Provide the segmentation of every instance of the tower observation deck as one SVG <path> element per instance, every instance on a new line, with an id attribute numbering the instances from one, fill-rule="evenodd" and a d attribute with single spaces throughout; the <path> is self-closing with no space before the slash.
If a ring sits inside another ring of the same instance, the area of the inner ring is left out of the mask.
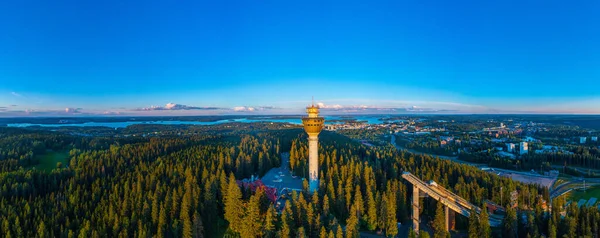
<path id="1" fill-rule="evenodd" d="M 319 116 L 319 107 L 314 105 L 314 101 L 313 104 L 305 108 L 308 115 L 303 117 L 302 121 L 305 131 L 308 135 L 309 153 L 309 189 L 311 193 L 318 189 L 319 182 L 318 178 L 319 174 L 318 167 L 318 134 L 322 131 L 324 123 L 324 118 Z"/>

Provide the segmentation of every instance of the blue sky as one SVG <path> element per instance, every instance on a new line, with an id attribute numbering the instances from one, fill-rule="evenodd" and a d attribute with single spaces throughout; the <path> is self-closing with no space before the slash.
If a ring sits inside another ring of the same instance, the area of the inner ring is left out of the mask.
<path id="1" fill-rule="evenodd" d="M 0 116 L 31 115 L 93 115 L 97 114 L 190 115 L 248 113 L 257 114 L 301 113 L 312 96 L 326 109 L 342 113 L 419 111 L 438 111 L 464 113 L 600 113 L 600 1 L 495 1 L 378 1 L 368 4 L 364 1 L 195 1 L 180 3 L 169 1 L 60 1 L 3 1 L 0 7 Z"/>

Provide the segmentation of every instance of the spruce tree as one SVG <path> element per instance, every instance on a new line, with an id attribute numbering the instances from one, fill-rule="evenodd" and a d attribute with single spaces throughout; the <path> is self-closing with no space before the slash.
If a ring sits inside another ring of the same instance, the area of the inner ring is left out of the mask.
<path id="1" fill-rule="evenodd" d="M 277 222 L 277 215 L 273 206 L 271 204 L 268 209 L 265 216 L 265 221 L 263 231 L 265 235 L 265 237 L 272 237 L 276 228 L 275 225 Z"/>
<path id="2" fill-rule="evenodd" d="M 441 202 L 438 202 L 435 216 L 433 226 L 434 234 L 434 238 L 446 238 L 447 236 L 446 226 L 445 221 L 445 213 L 443 205 Z"/>
<path id="3" fill-rule="evenodd" d="M 291 210 L 289 202 L 285 202 L 285 207 L 282 212 L 281 217 L 281 226 L 280 237 L 283 238 L 288 238 L 290 237 L 291 227 Z"/>
<path id="4" fill-rule="evenodd" d="M 43 238 L 44 238 L 48 237 L 47 230 L 46 232 L 46 227 L 44 221 L 41 221 L 38 226 L 37 233 L 38 237 Z"/>
<path id="5" fill-rule="evenodd" d="M 385 194 L 382 196 L 379 195 L 379 191 L 377 194 L 377 197 L 380 197 L 379 210 L 378 209 L 377 220 L 378 226 L 380 231 L 385 229 L 387 224 L 386 220 L 387 218 L 387 208 L 388 210 L 387 201 L 387 196 L 385 196 Z"/>
<path id="6" fill-rule="evenodd" d="M 260 213 L 260 199 L 262 193 L 258 192 L 251 196 L 249 201 L 246 206 L 246 212 L 242 224 L 241 236 L 250 238 L 255 237 L 263 237 L 261 225 L 263 224 L 263 220 Z"/>
<path id="7" fill-rule="evenodd" d="M 329 216 L 330 212 L 330 201 L 328 195 L 325 195 L 323 199 L 323 205 L 322 212 L 325 217 Z"/>
<path id="8" fill-rule="evenodd" d="M 300 238 L 305 238 L 307 237 L 306 234 L 304 227 L 299 227 L 297 232 L 297 236 L 295 237 Z"/>
<path id="9" fill-rule="evenodd" d="M 322 225 L 321 227 L 319 237 L 320 238 L 327 238 L 327 233 L 324 227 Z"/>
<path id="10" fill-rule="evenodd" d="M 341 225 L 340 227 L 339 223 L 336 229 L 336 238 L 343 238 L 344 236 L 344 234 Z"/>
<path id="11" fill-rule="evenodd" d="M 156 236 L 160 238 L 160 237 L 164 237 L 164 234 L 166 230 L 167 220 L 166 213 L 167 213 L 166 209 L 163 204 L 160 210 L 158 223 L 157 228 Z"/>
<path id="12" fill-rule="evenodd" d="M 191 199 L 191 192 L 187 191 L 184 196 L 182 200 L 181 207 L 180 215 L 180 219 L 183 224 L 182 237 L 187 238 L 191 238 L 193 233 L 192 221 L 189 216 Z"/>
<path id="13" fill-rule="evenodd" d="M 408 238 L 417 238 L 416 234 L 413 229 L 409 229 Z"/>
<path id="14" fill-rule="evenodd" d="M 327 236 L 327 238 L 335 238 L 335 236 L 333 230 L 334 229 L 330 230 Z"/>
<path id="15" fill-rule="evenodd" d="M 395 237 L 398 232 L 397 222 L 396 217 L 396 199 L 395 195 L 396 194 L 391 191 L 387 191 L 389 192 L 386 192 L 388 199 L 387 205 L 386 230 L 386 235 L 389 237 Z"/>
<path id="16" fill-rule="evenodd" d="M 491 237 L 491 228 L 489 222 L 489 217 L 487 209 L 484 207 L 480 216 L 479 222 L 479 226 L 480 236 L 478 237 Z"/>
<path id="17" fill-rule="evenodd" d="M 516 237 L 517 233 L 517 216 L 516 212 L 513 208 L 509 207 L 507 207 L 506 211 L 506 215 L 503 221 L 503 237 L 510 238 Z"/>
<path id="18" fill-rule="evenodd" d="M 237 183 L 233 174 L 233 172 L 230 176 L 228 189 L 227 200 L 225 204 L 225 218 L 229 223 L 229 228 L 236 233 L 240 233 L 242 225 L 242 220 L 244 213 L 244 211 L 241 199 L 242 195 L 240 188 Z"/>
<path id="19" fill-rule="evenodd" d="M 346 221 L 346 237 L 354 238 L 359 236 L 358 235 L 359 221 L 357 216 L 358 210 L 357 206 L 353 205 L 351 209 L 350 215 Z"/>
<path id="20" fill-rule="evenodd" d="M 481 230 L 480 229 L 479 218 L 476 213 L 475 210 L 471 210 L 470 213 L 470 215 L 468 219 L 468 238 L 479 238 Z M 488 236 L 484 236 L 482 237 L 486 237 Z"/>
<path id="21" fill-rule="evenodd" d="M 195 212 L 193 218 L 193 237 L 196 238 L 203 238 L 204 236 L 204 229 L 201 217 L 199 213 L 197 212 Z"/>
<path id="22" fill-rule="evenodd" d="M 372 231 L 376 229 L 377 225 L 377 206 L 375 198 L 371 189 L 367 188 L 367 226 L 368 230 Z"/>
<path id="23" fill-rule="evenodd" d="M 552 221 L 552 219 L 549 219 L 549 225 L 548 230 L 549 228 L 548 234 L 548 238 L 556 238 L 557 236 L 557 231 L 556 227 Z"/>
<path id="24" fill-rule="evenodd" d="M 422 231 L 420 232 L 418 237 L 421 238 L 430 238 L 430 234 L 429 233 L 425 231 Z"/>

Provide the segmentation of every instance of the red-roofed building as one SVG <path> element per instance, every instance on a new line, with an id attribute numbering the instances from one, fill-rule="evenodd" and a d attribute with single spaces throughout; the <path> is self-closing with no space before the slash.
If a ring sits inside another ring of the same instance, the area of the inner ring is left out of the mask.
<path id="1" fill-rule="evenodd" d="M 265 193 L 266 197 L 273 203 L 275 203 L 277 199 L 277 189 L 272 187 L 269 187 L 265 186 L 263 182 L 259 179 L 258 179 L 251 182 L 247 181 L 243 181 L 237 180 L 237 184 L 245 189 L 249 188 L 252 192 L 256 192 L 258 188 L 259 189 L 262 189 Z"/>

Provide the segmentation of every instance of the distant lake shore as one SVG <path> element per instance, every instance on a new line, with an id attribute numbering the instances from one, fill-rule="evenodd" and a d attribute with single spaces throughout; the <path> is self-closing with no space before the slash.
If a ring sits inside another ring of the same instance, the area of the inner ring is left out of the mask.
<path id="1" fill-rule="evenodd" d="M 86 119 L 78 118 L 48 118 L 42 119 L 38 118 L 34 118 L 30 120 L 9 122 L 5 125 L 9 127 L 97 127 L 124 128 L 131 125 L 144 124 L 171 125 L 213 125 L 218 124 L 239 122 L 243 123 L 260 122 L 272 122 L 296 124 L 302 124 L 301 116 L 258 116 L 242 117 L 225 116 L 221 117 L 191 117 L 179 121 L 180 117 L 168 118 L 154 118 L 150 117 L 146 118 L 90 118 Z M 379 124 L 383 123 L 381 116 L 355 116 L 351 117 L 347 116 L 325 116 L 325 124 L 340 124 L 356 122 L 361 122 L 371 124 Z"/>

